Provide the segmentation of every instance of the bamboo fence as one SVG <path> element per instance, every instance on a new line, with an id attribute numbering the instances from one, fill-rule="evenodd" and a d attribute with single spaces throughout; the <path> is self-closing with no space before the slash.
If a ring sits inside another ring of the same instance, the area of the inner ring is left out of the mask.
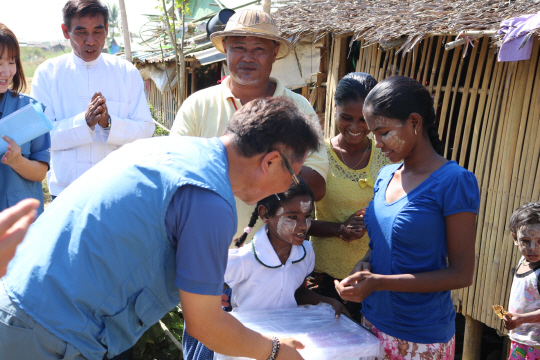
<path id="1" fill-rule="evenodd" d="M 443 35 L 421 38 L 407 54 L 399 53 L 397 48 L 384 51 L 375 44 L 370 45 L 363 39 L 359 39 L 361 48 L 355 70 L 369 73 L 379 81 L 392 75 L 404 75 L 417 79 L 433 94 L 437 116 L 440 136 L 445 145 L 444 155 L 475 173 L 480 187 L 481 201 L 477 224 L 476 247 L 476 268 L 475 279 L 471 287 L 452 292 L 452 299 L 457 310 L 505 333 L 501 320 L 492 312 L 492 305 L 499 304 L 507 307 L 512 278 L 520 253 L 513 243 L 508 228 L 508 221 L 513 211 L 523 203 L 540 200 L 540 65 L 539 54 L 540 42 L 535 38 L 531 59 L 515 63 L 497 62 L 497 55 L 490 46 L 491 39 L 486 36 L 478 38 L 474 47 L 460 46 L 448 51 L 444 50 L 444 44 L 452 39 Z M 340 59 L 348 55 L 348 47 L 343 48 L 345 34 L 333 38 L 329 59 L 326 97 L 325 136 L 331 137 L 337 134 L 333 109 L 333 97 L 338 79 Z"/>
<path id="2" fill-rule="evenodd" d="M 178 96 L 178 86 L 174 85 L 171 90 L 162 93 L 155 85 L 154 81 L 149 80 L 148 90 L 146 92 L 147 101 L 154 108 L 154 118 L 166 128 L 170 130 L 179 108 L 181 104 L 191 93 L 195 92 L 195 71 L 186 71 L 184 78 L 185 86 L 184 98 L 179 103 Z"/>

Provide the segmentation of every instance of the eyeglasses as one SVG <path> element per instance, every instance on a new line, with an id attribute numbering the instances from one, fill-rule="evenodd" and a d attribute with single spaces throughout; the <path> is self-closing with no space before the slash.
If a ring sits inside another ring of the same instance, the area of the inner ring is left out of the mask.
<path id="1" fill-rule="evenodd" d="M 292 179 L 295 185 L 299 185 L 299 181 L 297 177 L 294 173 L 288 161 L 284 155 L 280 153 L 280 154 L 287 169 L 291 175 L 292 177 Z"/>

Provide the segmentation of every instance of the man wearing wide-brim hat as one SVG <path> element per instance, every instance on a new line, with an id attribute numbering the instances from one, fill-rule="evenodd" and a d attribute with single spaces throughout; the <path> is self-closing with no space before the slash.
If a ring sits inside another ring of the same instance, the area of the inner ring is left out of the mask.
<path id="1" fill-rule="evenodd" d="M 290 97 L 302 112 L 317 121 L 315 112 L 307 99 L 285 88 L 279 79 L 270 77 L 273 63 L 289 54 L 292 48 L 291 42 L 279 36 L 277 25 L 271 16 L 260 10 L 247 9 L 236 12 L 228 21 L 224 30 L 213 33 L 210 37 L 216 49 L 225 54 L 230 74 L 221 84 L 201 90 L 193 94 L 184 101 L 175 119 L 170 136 L 180 136 L 185 135 L 209 138 L 222 135 L 235 112 L 251 100 L 262 97 L 281 96 Z M 309 155 L 299 175 L 310 187 L 317 202 L 323 197 L 326 189 L 326 179 L 328 171 L 328 159 L 325 147 L 321 146 L 320 151 Z M 243 233 L 243 229 L 248 223 L 254 207 L 237 199 L 238 225 L 236 237 Z M 253 234 L 264 224 L 260 223 L 250 232 Z"/>

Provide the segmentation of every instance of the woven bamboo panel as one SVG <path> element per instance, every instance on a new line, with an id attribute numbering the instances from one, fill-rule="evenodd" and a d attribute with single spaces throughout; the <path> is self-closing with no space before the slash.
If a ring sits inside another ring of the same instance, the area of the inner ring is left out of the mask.
<path id="1" fill-rule="evenodd" d="M 451 292 L 457 310 L 503 332 L 502 322 L 494 315 L 491 305 L 498 304 L 507 307 L 512 278 L 520 253 L 513 244 L 508 228 L 508 221 L 513 211 L 522 204 L 531 201 L 540 201 L 540 73 L 540 42 L 535 39 L 531 60 L 514 63 L 499 63 L 487 36 L 474 41 L 474 46 L 461 46 L 449 51 L 444 51 L 444 43 L 454 40 L 449 37 L 436 36 L 420 39 L 405 55 L 396 48 L 385 52 L 359 38 L 362 46 L 355 70 L 370 73 L 379 81 L 390 76 L 399 74 L 412 77 L 421 82 L 434 96 L 440 136 L 445 145 L 445 156 L 474 172 L 478 179 L 481 195 L 481 201 L 477 223 L 475 279 L 471 287 Z M 325 135 L 329 137 L 336 133 L 332 101 L 338 79 L 330 76 L 338 73 L 339 56 L 347 56 L 347 52 L 335 38 L 333 45 L 327 94 L 327 113 L 325 119 Z"/>
<path id="2" fill-rule="evenodd" d="M 172 91 L 168 91 L 164 93 L 158 90 L 154 82 L 150 80 L 148 83 L 147 99 L 149 104 L 153 107 L 155 120 L 161 123 L 165 127 L 170 130 L 174 121 L 176 115 L 179 108 L 178 103 L 178 97 L 177 86 L 173 87 Z"/>

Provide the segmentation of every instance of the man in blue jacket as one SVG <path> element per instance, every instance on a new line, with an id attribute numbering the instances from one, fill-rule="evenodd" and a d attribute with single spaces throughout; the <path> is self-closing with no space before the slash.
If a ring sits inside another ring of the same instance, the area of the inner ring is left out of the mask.
<path id="1" fill-rule="evenodd" d="M 260 359 L 302 359 L 296 349 L 303 346 L 292 339 L 270 338 L 249 330 L 221 309 L 221 294 L 229 244 L 237 225 L 234 195 L 251 204 L 273 193 L 285 191 L 300 170 L 308 152 L 318 149 L 319 135 L 315 126 L 285 97 L 254 100 L 236 113 L 223 136 L 209 139 L 186 137 L 181 141 L 167 137 L 140 140 L 117 150 L 78 179 L 61 194 L 31 228 L 1 282 L 0 291 L 0 353 L 4 359 L 95 359 L 110 358 L 131 347 L 144 332 L 181 301 L 188 332 L 213 350 L 224 354 Z"/>

